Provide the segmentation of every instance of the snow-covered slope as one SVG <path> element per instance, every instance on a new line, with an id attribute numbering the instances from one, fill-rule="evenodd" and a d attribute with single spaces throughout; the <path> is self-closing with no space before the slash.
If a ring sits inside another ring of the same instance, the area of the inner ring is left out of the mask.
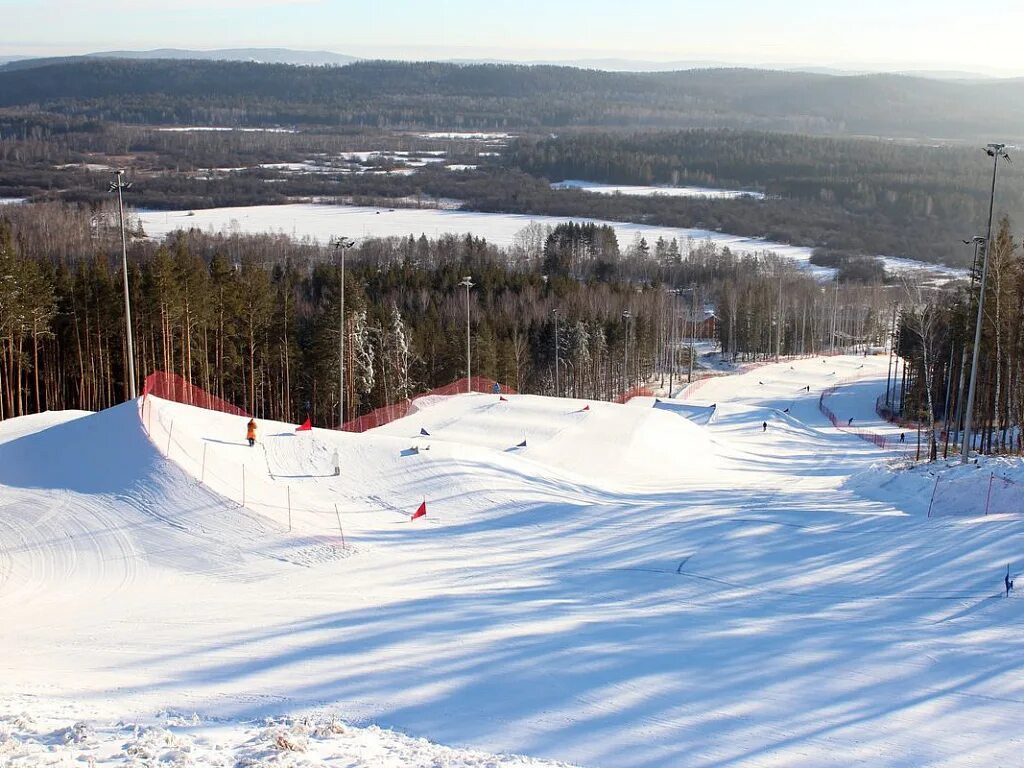
<path id="1" fill-rule="evenodd" d="M 528 396 L 462 395 L 425 402 L 407 418 L 358 436 L 261 421 L 257 446 L 244 444 L 245 419 L 152 399 L 91 415 L 51 416 L 0 424 L 0 732 L 0 761 L 33 766 L 41 759 L 116 765 L 143 758 L 179 765 L 541 765 L 545 759 L 588 766 L 761 765 L 1010 765 L 1024 746 L 1014 727 L 1024 715 L 1020 600 L 1000 598 L 1002 574 L 1019 571 L 1024 528 L 1018 515 L 927 517 L 928 499 L 889 479 L 885 451 L 831 426 L 816 407 L 823 388 L 850 380 L 828 398 L 835 413 L 881 430 L 868 405 L 885 386 L 885 358 L 842 357 L 784 362 L 708 382 L 685 401 L 636 400 L 624 406 Z M 411 522 L 408 515 L 425 499 L 428 516 Z M 333 476 L 333 451 L 341 454 L 342 474 Z"/>

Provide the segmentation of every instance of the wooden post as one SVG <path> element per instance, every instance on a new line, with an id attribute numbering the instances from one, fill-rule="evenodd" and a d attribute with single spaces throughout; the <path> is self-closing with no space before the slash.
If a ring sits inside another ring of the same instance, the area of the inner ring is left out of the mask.
<path id="1" fill-rule="evenodd" d="M 340 514 L 337 503 L 335 506 L 335 510 L 338 522 L 339 527 L 339 531 L 341 535 L 343 549 L 346 545 L 345 544 L 344 536 Z"/>
<path id="2" fill-rule="evenodd" d="M 933 492 L 930 500 L 928 512 L 928 516 L 930 519 L 932 511 L 932 507 L 936 494 L 940 478 L 937 475 L 935 485 L 933 488 Z"/>
<path id="3" fill-rule="evenodd" d="M 994 471 L 990 475 L 990 480 L 988 486 L 986 501 L 985 513 L 986 517 L 989 513 L 991 494 L 994 477 Z"/>

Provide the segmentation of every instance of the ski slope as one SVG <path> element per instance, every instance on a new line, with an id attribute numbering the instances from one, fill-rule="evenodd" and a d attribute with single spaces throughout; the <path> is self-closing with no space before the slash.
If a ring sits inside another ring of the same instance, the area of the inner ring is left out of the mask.
<path id="1" fill-rule="evenodd" d="M 667 403 L 638 397 L 625 406 L 580 400 L 474 394 L 420 401 L 410 416 L 361 435 L 260 422 L 257 446 L 244 443 L 245 420 L 152 398 L 94 414 L 48 414 L 0 423 L 0 740 L 3 764 L 124 765 L 134 759 L 174 765 L 609 766 L 1013 765 L 1024 747 L 1024 662 L 1020 599 L 1002 599 L 1002 575 L 1020 570 L 1024 519 L 1016 514 L 928 517 L 927 467 L 898 475 L 885 462 L 901 458 L 831 426 L 817 409 L 820 392 L 843 381 L 828 402 L 837 415 L 883 431 L 870 406 L 885 386 L 886 358 L 848 356 L 786 361 L 707 381 Z M 341 475 L 334 477 L 331 454 L 341 455 Z M 423 500 L 427 517 L 408 519 Z"/>

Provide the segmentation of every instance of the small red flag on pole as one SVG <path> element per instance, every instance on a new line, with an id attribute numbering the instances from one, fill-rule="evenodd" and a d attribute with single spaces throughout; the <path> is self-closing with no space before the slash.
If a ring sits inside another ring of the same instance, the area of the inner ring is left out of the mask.
<path id="1" fill-rule="evenodd" d="M 302 425 L 296 428 L 295 432 L 302 431 L 312 431 L 311 419 L 307 418 Z"/>
<path id="2" fill-rule="evenodd" d="M 426 504 L 424 500 L 414 513 L 411 518 L 411 520 L 426 516 L 427 512 Z"/>

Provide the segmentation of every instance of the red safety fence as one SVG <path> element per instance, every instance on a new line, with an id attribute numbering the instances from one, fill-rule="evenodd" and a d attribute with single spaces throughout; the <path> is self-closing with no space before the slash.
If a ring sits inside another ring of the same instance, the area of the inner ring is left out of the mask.
<path id="1" fill-rule="evenodd" d="M 842 385 L 840 384 L 828 388 L 822 392 L 819 398 L 819 411 L 826 416 L 834 427 L 848 433 L 856 436 L 883 449 L 891 446 L 893 439 L 888 436 L 862 429 L 844 425 L 829 407 L 824 402 L 826 396 L 834 393 Z"/>
<path id="2" fill-rule="evenodd" d="M 635 387 L 624 392 L 614 399 L 613 402 L 620 404 L 624 404 L 634 397 L 653 397 L 654 393 L 653 390 L 647 387 Z"/>
<path id="3" fill-rule="evenodd" d="M 249 416 L 247 412 L 227 402 L 188 382 L 182 377 L 176 374 L 163 372 L 155 372 L 146 377 L 142 393 L 144 398 L 150 395 L 166 400 L 194 406 L 206 409 L 239 416 Z"/>
<path id="4" fill-rule="evenodd" d="M 343 431 L 360 433 L 389 423 L 407 415 L 414 409 L 414 404 L 423 398 L 439 396 L 448 396 L 470 392 L 491 393 L 500 395 L 517 394 L 516 390 L 485 377 L 474 376 L 468 383 L 465 377 L 449 384 L 417 395 L 410 399 L 382 407 L 347 422 L 342 427 Z"/>

